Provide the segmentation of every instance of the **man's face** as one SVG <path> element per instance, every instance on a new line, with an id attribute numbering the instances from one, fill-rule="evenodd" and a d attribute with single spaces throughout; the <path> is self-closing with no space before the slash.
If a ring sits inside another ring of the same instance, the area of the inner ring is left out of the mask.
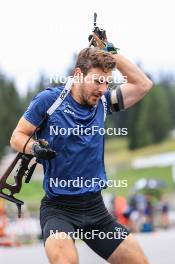
<path id="1" fill-rule="evenodd" d="M 111 70 L 107 72 L 103 72 L 101 69 L 97 68 L 94 68 L 90 69 L 87 75 L 83 77 L 80 83 L 79 92 L 83 104 L 85 104 L 91 106 L 95 106 L 98 102 L 101 96 L 106 92 L 108 85 L 111 80 L 112 76 L 112 70 Z"/>

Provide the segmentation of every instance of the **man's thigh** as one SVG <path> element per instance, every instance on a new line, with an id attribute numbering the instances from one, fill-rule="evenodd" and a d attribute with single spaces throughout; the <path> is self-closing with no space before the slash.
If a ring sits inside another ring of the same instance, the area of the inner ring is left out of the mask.
<path id="1" fill-rule="evenodd" d="M 59 232 L 58 234 L 57 232 L 57 237 L 53 236 L 52 235 L 47 238 L 45 244 L 45 250 L 48 258 L 51 264 L 63 263 L 74 264 L 78 264 L 78 255 L 77 250 L 75 246 L 74 241 L 64 232 Z"/>
<path id="2" fill-rule="evenodd" d="M 74 241 L 71 235 L 75 231 L 73 226 L 68 222 L 64 220 L 52 217 L 45 223 L 43 230 L 43 235 L 46 253 L 51 264 L 52 263 L 78 263 L 78 256 Z"/>
<path id="3" fill-rule="evenodd" d="M 119 245 L 108 259 L 108 262 L 112 264 L 148 264 L 148 261 L 142 250 L 140 246 L 132 234 L 128 234 L 130 235 Z"/>
<path id="4" fill-rule="evenodd" d="M 61 232 L 65 233 L 65 234 L 70 235 L 70 239 L 72 236 L 72 235 L 75 231 L 75 230 L 72 224 L 65 219 L 60 219 L 57 217 L 53 217 L 53 216 L 47 220 L 42 228 L 42 232 L 44 243 L 45 244 L 48 237 L 51 237 L 52 239 L 56 239 L 56 240 L 60 238 L 60 235 L 57 235 Z M 64 234 L 62 234 L 62 237 L 64 240 Z M 65 236 L 66 239 L 68 237 L 66 236 Z"/>
<path id="5" fill-rule="evenodd" d="M 126 228 L 111 217 L 111 221 L 107 223 L 106 224 L 93 226 L 93 228 L 89 229 L 84 232 L 84 236 L 83 239 L 86 244 L 101 257 L 107 260 L 112 254 L 127 237 L 129 235 L 129 231 Z"/>

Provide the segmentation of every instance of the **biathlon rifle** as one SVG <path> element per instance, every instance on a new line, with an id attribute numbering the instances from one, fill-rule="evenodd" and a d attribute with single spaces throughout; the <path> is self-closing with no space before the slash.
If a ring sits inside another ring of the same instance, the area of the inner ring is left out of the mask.
<path id="1" fill-rule="evenodd" d="M 25 149 L 28 143 L 32 137 L 36 136 L 36 133 L 43 128 L 48 119 L 61 104 L 65 99 L 69 93 L 71 89 L 73 83 L 73 79 L 72 78 L 68 78 L 68 80 L 64 88 L 56 100 L 50 107 L 47 111 L 44 117 L 31 135 L 26 142 L 23 148 L 23 153 L 19 152 L 16 156 L 12 162 L 0 178 L 0 197 L 16 204 L 17 205 L 18 213 L 18 217 L 21 217 L 21 207 L 24 203 L 24 202 L 14 197 L 15 194 L 20 192 L 22 186 L 23 180 L 24 177 L 25 179 L 24 183 L 29 183 L 37 164 L 37 160 L 33 155 L 25 154 Z M 51 151 L 54 156 L 56 155 L 56 152 L 50 149 L 47 141 L 43 139 L 38 139 L 40 140 L 37 140 L 40 146 L 47 149 L 47 151 Z M 9 179 L 7 178 L 12 175 L 11 174 L 17 165 L 18 165 L 17 169 L 14 176 L 13 175 L 14 182 L 15 183 L 11 184 Z M 52 158 L 54 157 L 49 157 Z"/>
<path id="2" fill-rule="evenodd" d="M 97 45 L 98 42 L 98 45 L 102 50 L 105 46 L 106 34 L 105 30 L 102 29 L 97 26 L 97 14 L 95 11 L 94 15 L 93 24 L 93 28 L 92 33 L 94 33 L 90 35 L 88 39 L 89 39 L 89 47 L 91 47 L 93 45 L 95 48 Z M 95 32 L 95 36 L 94 38 L 94 34 Z"/>
<path id="3" fill-rule="evenodd" d="M 37 160 L 36 159 L 33 155 L 25 154 L 24 155 L 25 150 L 23 153 L 19 152 L 6 170 L 0 178 L 0 197 L 9 201 L 16 204 L 18 211 L 18 217 L 21 217 L 21 207 L 24 203 L 24 202 L 14 197 L 15 194 L 19 193 L 22 187 L 23 179 L 24 178 L 25 178 L 24 183 L 29 183 L 30 181 L 37 164 Z M 39 125 L 32 134 L 27 141 L 24 147 L 24 150 L 28 142 L 43 125 L 47 118 L 47 114 L 43 119 Z M 11 175 L 11 173 L 14 173 L 14 170 L 17 165 L 17 168 L 15 174 L 11 177 L 13 177 L 13 183 L 10 183 L 10 179 L 8 179 Z M 40 140 L 39 143 L 44 146 L 44 144 L 42 140 Z"/>
<path id="4" fill-rule="evenodd" d="M 89 41 L 89 46 L 90 48 L 93 44 L 94 47 L 99 47 L 99 48 L 104 50 L 113 54 L 117 54 L 119 49 L 120 48 L 115 48 L 113 44 L 109 42 L 108 42 L 105 30 L 98 27 L 97 24 L 97 13 L 94 13 L 94 17 L 93 26 L 92 34 L 90 35 L 88 39 Z"/>

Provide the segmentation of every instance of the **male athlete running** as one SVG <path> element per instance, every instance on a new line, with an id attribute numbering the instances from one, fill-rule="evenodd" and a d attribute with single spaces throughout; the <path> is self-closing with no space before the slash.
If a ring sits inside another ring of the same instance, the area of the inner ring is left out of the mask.
<path id="1" fill-rule="evenodd" d="M 101 186 L 98 181 L 107 182 L 104 164 L 104 136 L 100 134 L 97 130 L 93 131 L 93 127 L 100 128 L 104 128 L 104 123 L 105 109 L 109 115 L 114 111 L 119 111 L 127 108 L 133 105 L 144 97 L 152 87 L 152 83 L 142 71 L 135 65 L 123 56 L 117 53 L 111 54 L 106 48 L 106 51 L 94 47 L 83 49 L 78 56 L 74 72 L 74 80 L 70 92 L 65 98 L 61 104 L 52 114 L 48 119 L 43 129 L 38 132 L 38 138 L 47 140 L 49 144 L 49 149 L 43 147 L 32 138 L 25 147 L 25 153 L 31 154 L 38 158 L 43 165 L 44 171 L 44 176 L 43 187 L 46 194 L 41 201 L 40 214 L 40 221 L 44 240 L 45 250 L 51 264 L 74 264 L 78 263 L 78 256 L 75 244 L 75 237 L 74 235 L 77 231 L 82 240 L 93 250 L 100 256 L 113 264 L 146 264 L 148 262 L 142 250 L 135 239 L 124 226 L 120 225 L 108 212 L 104 205 L 101 193 Z M 51 107 L 65 87 L 58 87 L 54 88 L 48 88 L 40 93 L 34 98 L 26 111 L 19 121 L 11 137 L 11 147 L 20 152 L 23 152 L 25 144 L 29 137 L 41 121 L 49 107 Z M 127 76 L 128 82 L 120 85 L 116 90 L 108 91 L 108 85 L 111 78 L 112 72 L 116 67 L 123 76 Z M 73 128 L 82 128 L 81 133 L 73 133 Z M 61 128 L 71 133 L 61 133 Z M 75 185 L 78 181 L 82 184 Z M 60 133 L 54 133 L 54 131 L 60 131 Z"/>

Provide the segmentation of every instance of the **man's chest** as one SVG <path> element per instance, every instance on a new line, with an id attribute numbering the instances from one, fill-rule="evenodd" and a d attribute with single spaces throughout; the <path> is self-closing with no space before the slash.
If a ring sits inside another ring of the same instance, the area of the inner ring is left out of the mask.
<path id="1" fill-rule="evenodd" d="M 99 104 L 95 107 L 90 109 L 85 107 L 79 108 L 75 107 L 68 101 L 66 101 L 62 103 L 62 104 L 49 118 L 49 125 L 56 126 L 59 128 L 66 128 L 66 129 L 70 128 L 74 128 L 78 126 L 80 126 L 84 128 L 92 128 L 93 126 L 104 127 L 104 122 L 103 115 L 104 117 L 103 110 L 103 106 Z"/>

